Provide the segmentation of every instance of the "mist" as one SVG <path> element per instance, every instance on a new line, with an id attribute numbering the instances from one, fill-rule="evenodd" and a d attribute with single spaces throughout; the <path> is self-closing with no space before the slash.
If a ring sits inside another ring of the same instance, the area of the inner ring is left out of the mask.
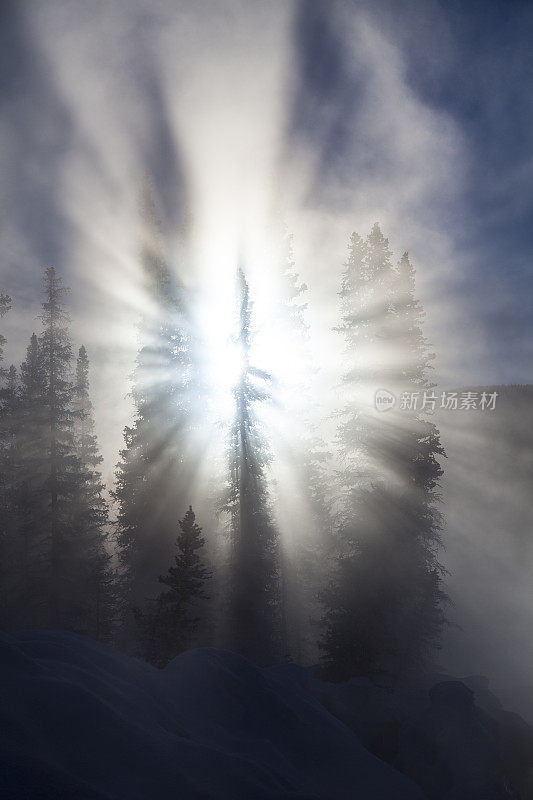
<path id="1" fill-rule="evenodd" d="M 4 319 L 5 363 L 21 364 L 31 331 L 37 329 L 43 267 L 54 265 L 72 291 L 68 300 L 74 344 L 86 346 L 91 358 L 91 389 L 106 486 L 112 488 L 125 428 L 132 420 L 131 380 L 138 348 L 138 321 L 146 311 L 146 284 L 139 261 L 139 195 L 146 176 L 151 180 L 166 260 L 175 280 L 194 301 L 194 322 L 202 334 L 214 406 L 222 409 L 232 390 L 217 371 L 235 332 L 235 269 L 244 264 L 255 313 L 257 367 L 273 375 L 274 408 L 264 422 L 272 428 L 279 483 L 288 482 L 280 516 L 299 542 L 306 527 L 292 447 L 291 397 L 306 383 L 311 415 L 327 449 L 333 446 L 335 424 L 330 415 L 341 405 L 342 346 L 336 331 L 340 277 L 352 231 L 366 236 L 378 220 L 397 261 L 406 250 L 417 271 L 417 292 L 426 312 L 424 331 L 437 355 L 433 379 L 438 391 L 494 386 L 505 401 L 506 385 L 531 383 L 531 327 L 525 225 L 531 158 L 517 145 L 512 163 L 483 157 L 491 148 L 501 154 L 509 145 L 508 133 L 496 126 L 490 146 L 467 120 L 462 102 L 449 99 L 462 67 L 481 108 L 480 120 L 504 114 L 507 104 L 494 99 L 489 61 L 499 39 L 486 36 L 480 57 L 465 64 L 468 41 L 455 35 L 458 10 L 448 13 L 439 3 L 257 2 L 95 2 L 6 3 L 1 33 L 7 80 L 2 106 L 2 289 L 12 297 L 13 309 Z M 494 689 L 514 709 L 533 720 L 530 682 L 532 608 L 529 584 L 533 555 L 528 538 L 531 518 L 524 474 L 530 475 L 530 440 L 505 427 L 516 412 L 511 401 L 500 404 L 489 427 L 484 421 L 491 412 L 477 412 L 475 424 L 461 411 L 437 418 L 446 452 L 442 496 L 444 555 L 452 624 L 439 657 L 444 672 L 487 674 Z M 281 290 L 272 233 L 281 218 L 293 237 L 295 270 L 306 285 L 306 374 L 297 375 L 298 346 L 275 335 L 274 312 Z M 516 11 L 505 35 L 517 43 L 510 77 L 525 75 L 522 26 L 532 20 L 524 6 Z M 208 502 L 218 463 L 202 465 L 198 500 Z M 521 100 L 523 138 L 532 125 Z M 494 497 L 500 497 L 498 521 L 494 517 Z M 526 428 L 530 405 L 520 409 Z M 464 29 L 470 32 L 471 18 L 465 11 Z M 503 461 L 510 466 L 505 476 L 498 467 Z M 524 461 L 515 481 L 512 469 Z"/>

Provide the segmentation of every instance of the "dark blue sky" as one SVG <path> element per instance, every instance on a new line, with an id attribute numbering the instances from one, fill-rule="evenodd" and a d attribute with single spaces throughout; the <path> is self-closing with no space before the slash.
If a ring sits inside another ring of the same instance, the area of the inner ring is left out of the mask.
<path id="1" fill-rule="evenodd" d="M 383 35 L 400 49 L 405 65 L 405 81 L 419 100 L 427 107 L 444 113 L 456 123 L 465 143 L 466 160 L 456 165 L 461 174 L 461 195 L 450 198 L 436 192 L 428 212 L 428 222 L 438 216 L 442 228 L 451 230 L 463 273 L 456 280 L 465 301 L 470 303 L 486 337 L 492 363 L 486 379 L 501 382 L 532 382 L 533 338 L 533 261 L 533 2 L 485 2 L 449 0 L 445 2 L 388 0 L 355 3 L 302 0 L 293 26 L 299 76 L 291 123 L 291 134 L 309 141 L 321 152 L 319 173 L 313 187 L 319 195 L 327 174 L 346 170 L 352 140 L 368 82 L 368 71 L 362 63 L 355 77 L 347 78 L 346 62 L 351 58 L 351 43 L 337 23 L 337 12 L 351 8 L 365 12 Z M 338 111 L 326 134 L 314 128 L 317 103 L 327 104 L 333 96 L 339 98 Z M 372 161 L 372 147 L 362 143 L 362 170 L 377 168 Z"/>

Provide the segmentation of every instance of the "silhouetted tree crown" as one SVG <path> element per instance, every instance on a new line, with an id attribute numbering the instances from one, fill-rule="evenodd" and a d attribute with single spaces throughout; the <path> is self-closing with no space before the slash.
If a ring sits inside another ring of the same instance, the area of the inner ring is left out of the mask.
<path id="1" fill-rule="evenodd" d="M 200 601 L 210 599 L 205 587 L 211 577 L 211 573 L 204 564 L 200 554 L 205 544 L 201 529 L 196 522 L 193 510 L 190 505 L 183 519 L 179 523 L 180 530 L 176 542 L 177 553 L 173 564 L 165 575 L 159 577 L 158 581 L 166 587 L 144 612 L 137 608 L 136 615 L 145 658 L 156 666 L 162 667 L 178 654 L 192 646 L 201 619 L 199 615 L 201 608 Z"/>
<path id="2" fill-rule="evenodd" d="M 18 383 L 15 369 L 9 372 L 6 429 L 9 433 L 9 479 L 6 488 L 6 503 L 9 507 L 9 528 L 3 537 L 2 548 L 10 560 L 3 608 L 6 627 L 61 627 L 102 638 L 110 638 L 110 624 L 103 625 L 103 607 L 111 607 L 112 577 L 106 573 L 109 556 L 105 551 L 105 536 L 103 529 L 107 520 L 107 510 L 101 494 L 104 488 L 92 469 L 100 460 L 96 447 L 96 440 L 92 440 L 92 457 L 84 460 L 78 447 L 76 424 L 79 414 L 75 407 L 76 389 L 71 378 L 72 355 L 69 331 L 69 317 L 62 304 L 66 291 L 54 268 L 47 268 L 44 275 L 44 295 L 41 318 L 43 329 L 41 335 L 32 334 Z M 105 588 L 102 581 L 104 574 L 109 580 Z"/>
<path id="3" fill-rule="evenodd" d="M 333 572 L 324 593 L 324 633 L 321 643 L 325 673 L 337 680 L 359 674 L 373 676 L 390 683 L 419 667 L 438 644 L 444 620 L 445 594 L 442 587 L 443 569 L 438 559 L 441 519 L 437 506 L 437 488 L 442 472 L 438 459 L 444 455 L 437 428 L 426 415 L 402 406 L 402 393 L 430 389 L 426 375 L 432 357 L 421 329 L 423 311 L 414 294 L 414 272 L 405 254 L 397 270 L 393 268 L 388 243 L 376 223 L 366 241 L 353 233 L 341 285 L 341 320 L 338 329 L 345 339 L 347 368 L 343 379 L 349 400 L 339 414 L 338 439 L 338 524 Z M 377 389 L 386 389 L 397 397 L 395 409 L 380 414 L 373 404 Z"/>
<path id="4" fill-rule="evenodd" d="M 229 436 L 229 483 L 225 508 L 230 514 L 230 555 L 229 622 L 231 646 L 249 657 L 264 661 L 272 658 L 281 648 L 281 626 L 279 580 L 279 550 L 278 533 L 272 519 L 269 500 L 266 470 L 270 460 L 269 450 L 255 412 L 256 404 L 266 402 L 269 397 L 268 387 L 270 376 L 250 363 L 252 333 L 251 329 L 252 309 L 249 287 L 241 268 L 237 276 L 238 302 L 238 330 L 237 341 L 242 361 L 240 375 L 234 389 L 235 413 Z"/>

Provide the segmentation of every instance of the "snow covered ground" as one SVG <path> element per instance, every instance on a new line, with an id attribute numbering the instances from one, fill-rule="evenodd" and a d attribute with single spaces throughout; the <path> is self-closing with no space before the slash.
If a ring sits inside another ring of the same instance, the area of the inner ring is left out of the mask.
<path id="1" fill-rule="evenodd" d="M 516 797 L 502 770 L 497 745 L 475 709 L 472 692 L 462 683 L 450 681 L 391 694 L 361 679 L 333 686 L 312 678 L 310 672 L 293 665 L 262 669 L 230 652 L 203 648 L 182 654 L 161 671 L 89 639 L 64 632 L 43 631 L 1 635 L 0 797 L 9 799 L 70 800 L 156 800 L 209 798 L 213 800 L 270 800 L 285 798 L 336 800 L 496 800 Z"/>

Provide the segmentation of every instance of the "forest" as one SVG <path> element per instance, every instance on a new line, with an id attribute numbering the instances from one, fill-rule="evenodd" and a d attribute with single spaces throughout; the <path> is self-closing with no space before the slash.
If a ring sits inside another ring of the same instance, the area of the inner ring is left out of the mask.
<path id="1" fill-rule="evenodd" d="M 533 5 L 525 0 L 356 0 L 194 0 L 95 0 L 8 0 L 0 4 L 1 137 L 0 296 L 0 797 L 9 800 L 509 800 L 533 800 L 533 552 L 531 501 L 533 470 L 532 162 Z"/>
<path id="2" fill-rule="evenodd" d="M 335 331 L 344 366 L 338 408 L 326 421 L 333 432 L 327 441 L 311 412 L 314 399 L 303 384 L 282 403 L 278 377 L 256 364 L 254 304 L 245 264 L 235 264 L 232 348 L 231 395 L 231 410 L 220 417 L 206 386 L 202 341 L 190 310 L 192 302 L 175 266 L 168 265 L 152 199 L 143 205 L 139 256 L 146 287 L 145 310 L 137 324 L 138 353 L 131 377 L 132 420 L 124 420 L 124 444 L 117 459 L 114 484 L 104 487 L 90 386 L 90 354 L 82 343 L 71 342 L 67 287 L 54 267 L 44 269 L 39 331 L 29 332 L 26 358 L 20 366 L 1 364 L 0 427 L 0 494 L 2 509 L 0 539 L 0 624 L 4 630 L 62 629 L 98 639 L 161 668 L 183 651 L 199 646 L 224 647 L 264 665 L 286 661 L 319 665 L 317 674 L 336 682 L 363 675 L 389 688 L 432 664 L 447 618 L 446 572 L 440 561 L 442 519 L 439 504 L 439 487 L 445 454 L 432 413 L 399 402 L 384 412 L 376 406 L 375 391 L 384 389 L 396 397 L 430 390 L 432 353 L 423 331 L 424 311 L 416 295 L 415 271 L 406 252 L 397 263 L 377 222 L 365 238 L 351 234 L 344 265 L 339 265 L 338 322 Z M 277 247 L 279 285 L 275 323 L 281 340 L 308 364 L 307 288 L 299 279 L 290 237 L 284 225 Z M 201 497 L 194 485 L 211 437 L 223 443 L 215 478 Z M 280 446 L 274 439 L 268 411 L 274 404 L 292 432 L 284 443 L 286 472 L 278 466 Z M 17 314 L 16 300 L 1 294 L 1 314 Z"/>

